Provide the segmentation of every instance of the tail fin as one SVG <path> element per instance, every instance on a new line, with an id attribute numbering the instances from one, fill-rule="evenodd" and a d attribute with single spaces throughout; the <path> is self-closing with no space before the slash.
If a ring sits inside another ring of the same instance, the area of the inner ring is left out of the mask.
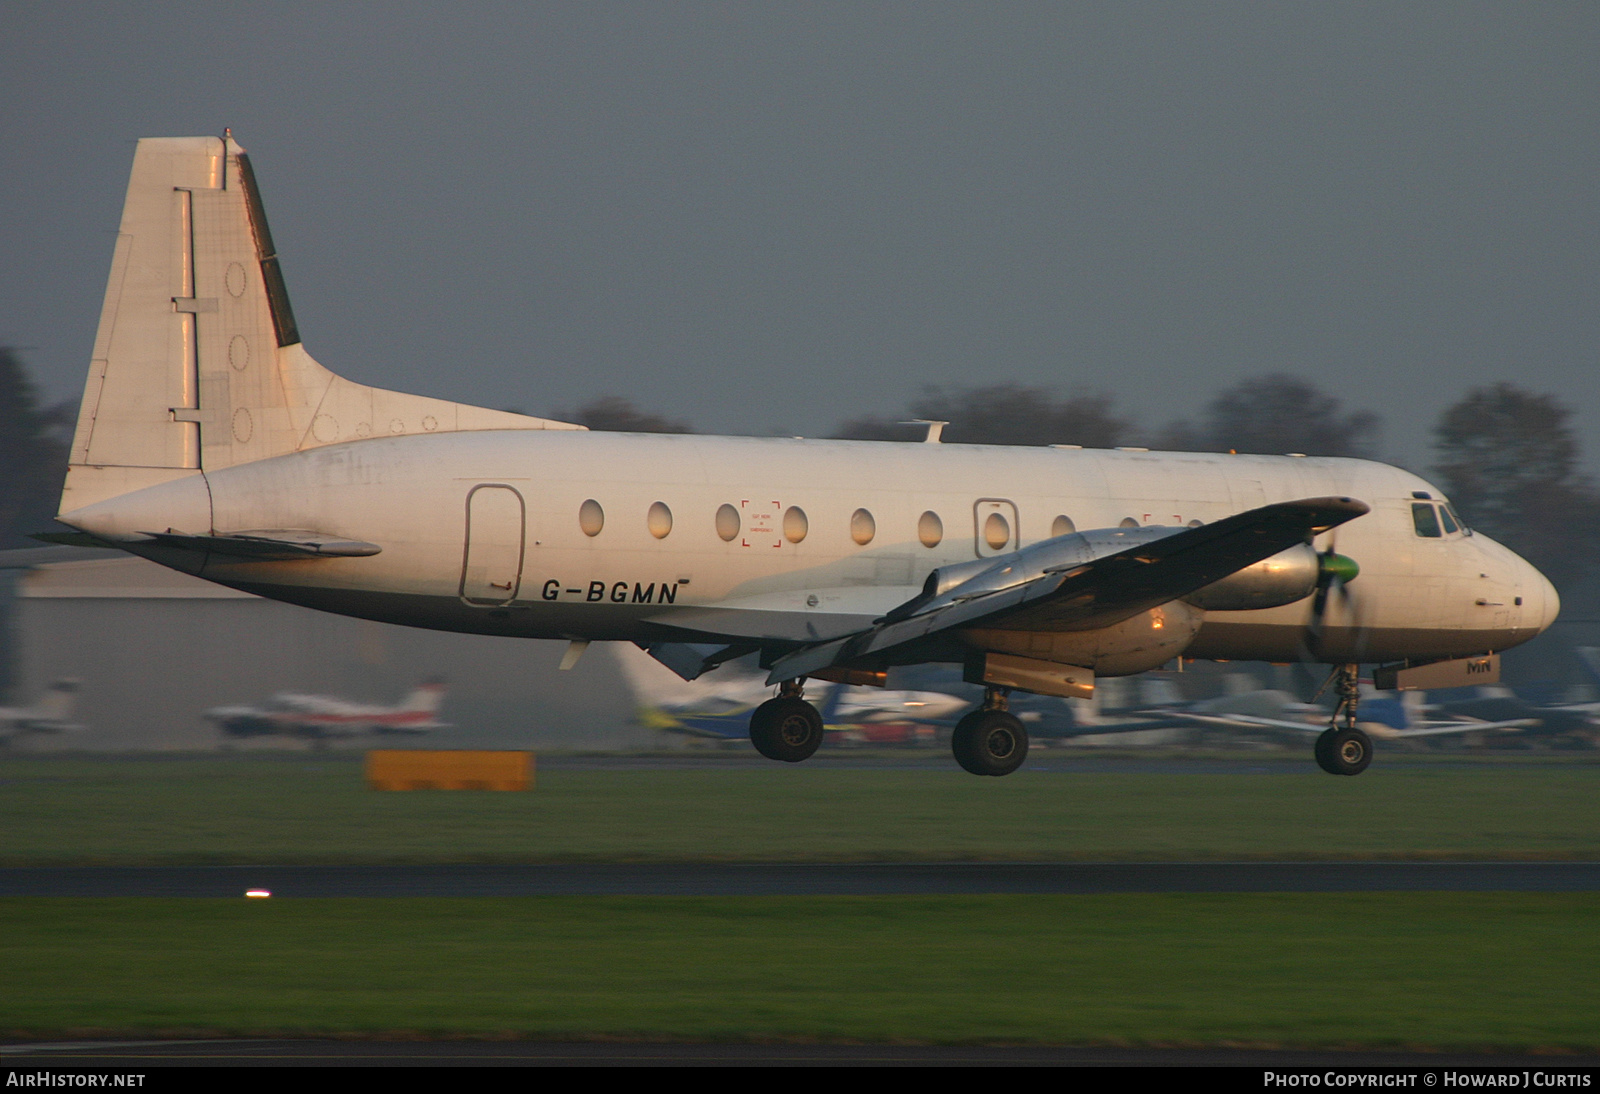
<path id="1" fill-rule="evenodd" d="M 76 693 L 78 689 L 78 681 L 74 679 L 62 679 L 54 682 L 40 699 L 36 709 L 41 716 L 50 720 L 64 721 L 71 716 L 76 704 Z"/>
<path id="2" fill-rule="evenodd" d="M 64 513 L 116 495 L 192 474 L 335 443 L 400 433 L 493 429 L 576 429 L 580 426 L 366 387 L 337 377 L 314 361 L 303 348 L 250 160 L 232 137 L 148 138 L 138 143 L 60 509 Z"/>
<path id="3" fill-rule="evenodd" d="M 1600 683 L 1600 647 L 1582 646 L 1576 648 L 1576 652 L 1588 673 L 1596 683 Z"/>
<path id="4" fill-rule="evenodd" d="M 437 714 L 441 708 L 447 687 L 446 681 L 439 679 L 433 679 L 423 683 L 411 691 L 400 705 L 404 711 L 425 713 L 431 715 Z"/>
<path id="5" fill-rule="evenodd" d="M 839 683 L 828 684 L 817 680 L 816 685 L 829 688 L 827 693 L 819 707 L 819 713 L 825 726 L 838 724 L 838 715 L 840 708 L 850 686 L 845 684 Z M 811 690 L 816 691 L 815 684 Z"/>

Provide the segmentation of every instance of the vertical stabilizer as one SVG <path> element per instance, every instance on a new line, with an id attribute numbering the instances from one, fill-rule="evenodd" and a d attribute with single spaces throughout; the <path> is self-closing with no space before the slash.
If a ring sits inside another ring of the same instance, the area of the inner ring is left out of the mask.
<path id="1" fill-rule="evenodd" d="M 75 707 L 78 681 L 74 679 L 60 679 L 51 684 L 50 688 L 41 698 L 37 706 L 37 711 L 42 718 L 53 721 L 64 721 L 71 716 Z"/>
<path id="2" fill-rule="evenodd" d="M 440 711 L 447 687 L 446 683 L 441 679 L 434 679 L 425 682 L 412 690 L 401 702 L 400 709 L 407 713 L 417 712 L 434 715 Z"/>
<path id="3" fill-rule="evenodd" d="M 574 425 L 367 387 L 336 377 L 305 353 L 251 163 L 231 137 L 147 138 L 138 143 L 60 509 L 64 514 L 108 498 L 185 476 L 335 443 L 399 434 L 488 429 L 582 428 Z"/>
<path id="4" fill-rule="evenodd" d="M 172 408 L 197 406 L 197 374 L 193 367 L 194 313 L 177 311 L 176 300 L 194 297 L 190 229 L 192 192 L 220 187 L 223 176 L 224 140 L 208 137 L 141 140 L 136 153 L 70 458 L 72 466 L 62 504 L 63 512 L 108 496 L 188 475 L 199 469 L 198 426 L 176 420 Z"/>

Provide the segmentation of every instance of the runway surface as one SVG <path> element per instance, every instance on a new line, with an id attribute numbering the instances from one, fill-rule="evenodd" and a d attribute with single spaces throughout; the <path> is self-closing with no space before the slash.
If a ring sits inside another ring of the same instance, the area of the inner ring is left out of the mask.
<path id="1" fill-rule="evenodd" d="M 134 1071 L 173 1066 L 583 1066 L 1215 1066 L 1245 1068 L 1413 1069 L 1419 1073 L 1447 1068 L 1515 1068 L 1552 1075 L 1597 1067 L 1600 1057 L 1589 1055 L 1476 1054 L 1453 1052 L 1199 1048 L 1170 1049 L 1121 1047 L 687 1043 L 485 1041 L 275 1040 L 191 1040 L 187 1041 L 67 1042 L 0 1045 L 0 1066 L 18 1070 L 113 1067 Z"/>
<path id="2" fill-rule="evenodd" d="M 1517 891 L 1567 892 L 1600 890 L 1600 862 L 1224 862 L 1218 863 L 926 864 L 560 864 L 99 867 L 0 868 L 0 896 L 99 897 L 242 897 L 247 889 L 266 889 L 275 897 L 455 897 L 577 895 L 848 895 L 1034 893 L 1379 891 Z"/>

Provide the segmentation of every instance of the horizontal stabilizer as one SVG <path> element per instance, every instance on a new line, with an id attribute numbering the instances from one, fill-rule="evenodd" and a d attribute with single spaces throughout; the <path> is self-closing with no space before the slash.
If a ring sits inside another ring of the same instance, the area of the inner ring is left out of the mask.
<path id="1" fill-rule="evenodd" d="M 32 548 L 21 548 L 0 551 L 0 570 L 25 570 L 56 563 L 89 561 L 115 557 L 127 557 L 121 550 L 102 546 L 96 541 L 92 546 L 86 547 L 62 545 Z"/>
<path id="2" fill-rule="evenodd" d="M 194 535 L 171 532 L 145 533 L 165 546 L 186 550 L 224 555 L 257 561 L 269 561 L 335 557 L 364 557 L 379 554 L 382 548 L 369 542 L 352 540 L 305 531 L 254 531 L 222 535 Z"/>
<path id="3" fill-rule="evenodd" d="M 83 531 L 63 531 L 59 532 L 45 532 L 31 534 L 29 538 L 52 544 L 82 548 L 100 548 L 112 546 L 108 542 Z"/>

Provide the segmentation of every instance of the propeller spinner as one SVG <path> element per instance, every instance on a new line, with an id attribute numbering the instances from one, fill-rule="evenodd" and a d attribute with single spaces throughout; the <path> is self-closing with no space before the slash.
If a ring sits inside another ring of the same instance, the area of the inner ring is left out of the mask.
<path id="1" fill-rule="evenodd" d="M 1347 586 L 1360 574 L 1359 564 L 1351 558 L 1337 553 L 1335 541 L 1331 539 L 1328 548 L 1318 554 L 1318 574 L 1305 643 L 1306 660 L 1320 661 L 1327 608 L 1330 595 L 1336 596 L 1342 605 L 1349 605 L 1350 597 Z"/>

